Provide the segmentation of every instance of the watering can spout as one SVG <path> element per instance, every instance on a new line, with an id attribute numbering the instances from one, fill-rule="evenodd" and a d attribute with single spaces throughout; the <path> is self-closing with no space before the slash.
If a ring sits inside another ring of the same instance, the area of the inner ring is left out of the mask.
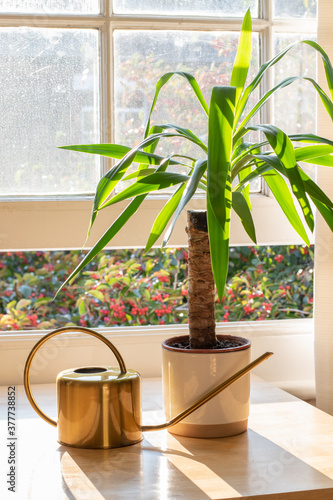
<path id="1" fill-rule="evenodd" d="M 131 370 L 127 370 L 123 359 L 119 352 L 113 344 L 101 334 L 85 327 L 63 327 L 47 334 L 38 341 L 31 351 L 27 359 L 24 372 L 24 386 L 29 401 L 33 408 L 44 420 L 58 429 L 58 440 L 61 444 L 72 447 L 105 449 L 125 446 L 137 443 L 142 440 L 142 432 L 166 429 L 176 424 L 182 420 L 273 354 L 269 352 L 265 353 L 210 391 L 183 411 L 163 424 L 146 426 L 141 424 L 141 378 L 138 372 Z M 75 368 L 61 372 L 57 378 L 58 421 L 53 420 L 40 409 L 32 394 L 30 383 L 30 370 L 33 359 L 39 348 L 50 338 L 65 332 L 78 332 L 87 333 L 99 339 L 110 348 L 116 357 L 119 367 L 100 366 Z"/>
<path id="2" fill-rule="evenodd" d="M 161 430 L 169 428 L 178 423 L 182 420 L 207 402 L 228 387 L 246 374 L 261 363 L 274 354 L 271 352 L 266 352 L 240 370 L 223 382 L 207 393 L 189 407 L 168 421 L 162 424 L 154 425 L 142 426 L 141 428 L 143 432 L 150 431 Z"/>

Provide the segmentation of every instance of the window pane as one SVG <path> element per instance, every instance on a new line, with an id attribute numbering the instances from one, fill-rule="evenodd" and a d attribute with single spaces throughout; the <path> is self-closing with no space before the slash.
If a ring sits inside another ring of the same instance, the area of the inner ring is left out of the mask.
<path id="1" fill-rule="evenodd" d="M 317 14 L 317 0 L 274 0 L 274 17 L 279 18 L 316 18 Z"/>
<path id="2" fill-rule="evenodd" d="M 242 17 L 248 8 L 251 8 L 251 13 L 253 17 L 257 17 L 258 9 L 258 0 L 161 0 L 157 2 L 153 0 L 114 0 L 113 5 L 114 12 L 122 14 L 129 13 L 168 15 L 174 15 L 178 16 L 187 15 L 214 16 L 221 16 Z"/>
<path id="3" fill-rule="evenodd" d="M 274 123 L 281 128 L 287 133 L 316 133 L 316 104 L 317 94 L 310 82 L 301 79 L 295 81 L 290 85 L 278 91 L 274 96 Z M 292 48 L 289 52 L 275 67 L 275 84 L 288 77 L 300 75 L 312 78 L 316 78 L 316 53 L 314 49 L 305 44 L 299 44 Z M 313 35 L 303 34 L 302 36 L 293 34 L 280 34 L 275 35 L 275 53 L 278 53 L 290 44 L 305 39 L 315 39 Z M 310 164 L 303 163 L 302 168 L 313 178 L 315 178 L 315 166 Z"/>
<path id="4" fill-rule="evenodd" d="M 0 78 L 1 82 L 0 121 L 1 126 L 0 143 L 1 166 L 0 173 L 0 195 L 50 194 L 91 192 L 95 187 L 99 173 L 98 162 L 93 156 L 59 150 L 57 146 L 98 141 L 98 32 L 94 30 L 76 30 L 12 28 L 0 30 L 0 45 L 7 48 L 0 55 Z"/>
<path id="5" fill-rule="evenodd" d="M 220 32 L 140 31 L 116 31 L 114 36 L 115 48 L 115 79 L 116 141 L 130 146 L 142 140 L 157 81 L 167 71 L 185 71 L 194 75 L 208 103 L 213 85 L 228 85 L 238 42 L 238 34 L 227 32 Z M 153 124 L 172 123 L 191 129 L 205 142 L 207 131 L 207 118 L 193 91 L 185 79 L 174 75 L 162 89 L 153 116 Z M 258 67 L 258 38 L 256 33 L 253 40 L 252 74 Z M 189 148 L 185 142 L 182 153 L 187 154 L 196 151 L 194 146 Z M 171 151 L 179 151 L 178 138 L 172 141 Z M 163 148 L 162 142 L 159 147 Z"/>
<path id="6" fill-rule="evenodd" d="M 298 133 L 301 131 L 305 133 L 315 132 L 316 100 L 316 93 L 311 84 L 307 81 L 300 79 L 276 93 L 274 97 L 274 123 L 288 133 Z M 315 50 L 305 44 L 300 44 L 293 47 L 285 57 L 275 65 L 275 84 L 288 77 L 301 75 L 305 77 L 315 78 L 316 74 L 316 54 Z M 305 39 L 314 39 L 313 35 L 303 34 L 304 35 L 284 34 L 279 33 L 275 37 L 275 53 L 278 53 L 290 44 Z"/>
<path id="7" fill-rule="evenodd" d="M 99 0 L 24 0 L 0 0 L 0 12 L 23 13 L 52 14 L 96 14 L 100 12 L 99 5 Z"/>

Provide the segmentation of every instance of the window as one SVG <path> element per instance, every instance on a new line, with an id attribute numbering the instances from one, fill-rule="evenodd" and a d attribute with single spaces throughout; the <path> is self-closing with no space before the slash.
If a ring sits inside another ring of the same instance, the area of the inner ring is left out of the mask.
<path id="1" fill-rule="evenodd" d="M 247 0 L 234 2 L 213 0 L 144 2 L 115 0 L 111 2 L 92 0 L 83 2 L 39 1 L 11 2 L 1 0 L 0 5 L 0 23 L 2 92 L 0 107 L 2 169 L 0 173 L 0 250 L 60 248 L 67 249 L 81 248 L 84 242 L 91 208 L 91 197 L 99 177 L 111 166 L 107 159 L 100 160 L 88 155 L 59 150 L 57 146 L 76 143 L 117 142 L 130 145 L 141 137 L 156 81 L 166 70 L 185 69 L 199 77 L 208 90 L 214 82 L 227 82 L 237 43 L 238 33 L 244 13 L 250 6 L 253 20 L 253 69 L 283 46 L 305 34 L 312 38 L 316 36 L 316 3 L 299 1 L 285 2 Z M 254 212 L 260 245 L 275 242 L 283 244 L 300 242 L 271 198 L 259 194 L 254 197 Z M 143 247 L 157 211 L 164 203 L 163 196 L 147 199 L 139 215 L 112 242 L 115 247 Z M 163 98 L 176 121 L 184 126 L 199 115 L 189 96 L 180 89 L 176 77 L 165 90 Z M 296 130 L 300 119 L 312 128 L 314 112 L 310 88 L 295 84 L 284 91 L 292 93 L 293 109 L 286 112 L 294 114 Z M 286 65 L 277 65 L 274 78 L 279 80 L 286 75 L 278 72 L 295 72 L 295 60 L 309 75 L 315 71 L 313 55 L 295 50 Z M 107 222 L 124 208 L 118 205 L 101 213 L 87 246 L 93 244 L 107 226 Z M 283 92 L 271 108 L 263 110 L 265 122 L 284 120 L 286 111 Z M 240 223 L 236 219 L 232 225 L 231 241 L 234 245 L 249 243 Z M 184 219 L 180 217 L 171 244 L 185 246 Z M 298 104 L 307 94 L 309 103 L 301 113 Z M 199 198 L 193 201 L 192 208 L 204 207 L 204 200 Z M 157 108 L 156 121 L 164 118 Z M 266 80 L 261 89 L 262 93 L 269 84 Z M 274 218 L 277 222 L 274 227 L 268 222 Z"/>
<path id="2" fill-rule="evenodd" d="M 66 285 L 55 298 L 56 292 L 64 280 L 84 257 L 83 251 L 9 252 L 0 252 L 0 332 L 20 330 L 49 330 L 75 324 L 91 328 L 136 326 L 188 324 L 188 250 L 183 248 L 162 248 L 156 247 L 147 252 L 142 249 L 114 249 L 102 252 L 82 271 L 74 282 Z M 300 245 L 262 247 L 242 246 L 230 248 L 230 261 L 226 291 L 222 300 L 216 299 L 215 312 L 216 322 L 258 321 L 309 318 L 313 318 L 313 248 Z"/>
<path id="3" fill-rule="evenodd" d="M 136 140 L 144 122 L 147 102 L 154 83 L 153 71 L 156 58 L 167 41 L 168 47 L 161 70 L 173 60 L 195 71 L 195 62 L 206 56 L 206 67 L 213 67 L 212 46 L 221 38 L 233 45 L 246 9 L 251 6 L 257 62 L 269 59 L 279 47 L 299 37 L 316 38 L 316 4 L 319 4 L 319 41 L 331 55 L 333 48 L 329 44 L 333 13 L 330 0 L 238 0 L 197 0 L 123 1 L 91 0 L 65 2 L 61 0 L 12 2 L 0 0 L 0 38 L 4 41 L 0 50 L 0 69 L 2 88 L 0 103 L 0 141 L 1 161 L 0 250 L 80 249 L 84 241 L 91 208 L 91 195 L 98 178 L 110 165 L 106 159 L 97 164 L 96 159 L 57 150 L 57 146 L 76 142 L 113 141 L 122 139 L 124 132 L 129 133 L 122 142 Z M 310 378 L 313 367 L 312 338 L 312 323 L 305 319 L 301 331 L 296 321 L 288 321 L 283 325 L 256 325 L 255 332 L 251 324 L 243 325 L 241 333 L 260 337 L 259 350 L 265 332 L 270 336 L 269 349 L 275 350 L 274 368 L 282 367 L 278 374 L 270 374 L 266 379 L 285 380 Z M 264 192 L 253 197 L 253 206 L 259 244 L 283 244 L 300 242 L 275 204 Z M 152 363 L 142 364 L 142 374 L 155 377 L 160 364 L 155 346 L 162 336 L 174 335 L 174 328 L 162 328 L 141 340 L 133 329 L 114 337 L 127 348 L 128 365 L 138 369 L 138 346 L 144 344 Z M 146 201 L 139 215 L 113 242 L 114 247 L 139 247 L 145 244 L 145 231 L 151 227 L 155 214 L 164 202 L 157 196 Z M 323 305 L 322 322 L 329 326 L 330 304 L 323 303 L 330 296 L 325 285 L 330 272 L 331 236 L 319 236 L 319 260 L 315 264 L 320 299 Z M 275 343 L 294 335 L 309 349 L 301 362 L 286 359 L 286 344 L 276 347 Z M 292 114 L 310 124 L 316 109 L 299 105 L 308 89 L 295 85 Z M 277 123 L 290 114 L 282 97 L 271 107 L 262 111 L 267 123 L 274 117 Z M 88 245 L 92 244 L 107 226 L 108 220 L 123 209 L 115 205 L 99 217 Z M 38 336 L 27 335 L 20 345 L 23 349 L 15 352 L 17 363 L 14 368 L 19 374 L 26 357 L 26 353 Z M 232 225 L 232 244 L 248 244 L 247 237 L 236 219 Z M 184 218 L 180 218 L 171 244 L 185 245 Z M 289 61 L 293 72 L 293 64 L 309 64 L 306 71 L 311 74 L 314 64 L 306 55 L 296 56 L 296 51 Z M 9 50 L 18 56 L 14 75 L 7 66 Z M 332 184 L 332 172 L 320 173 L 322 183 Z M 11 359 L 12 341 L 6 339 L 3 344 Z M 331 123 L 319 122 L 319 127 L 326 135 Z M 191 206 L 197 208 L 204 205 L 200 197 Z M 19 68 L 27 54 L 30 58 L 29 64 Z M 277 71 L 269 78 L 284 78 Z M 66 355 L 74 354 L 77 344 Z M 30 87 L 25 84 L 27 75 L 30 79 Z M 142 52 L 138 58 L 135 50 L 140 48 Z M 239 332 L 235 325 L 229 332 Z M 90 341 L 80 340 L 86 347 Z M 142 70 L 144 79 L 137 77 Z M 269 83 L 264 81 L 262 92 Z M 14 335 L 13 343 L 20 338 Z M 173 50 L 171 59 L 169 47 Z"/>
<path id="4" fill-rule="evenodd" d="M 69 195 L 90 192 L 98 180 L 98 166 L 95 159 L 69 155 L 56 147 L 63 142 L 98 142 L 98 77 L 99 65 L 98 30 L 75 28 L 71 29 L 36 27 L 32 27 L 2 28 L 0 32 L 0 43 L 4 50 L 1 57 L 2 91 L 1 119 L 3 123 L 1 184 L 0 197 Z"/>

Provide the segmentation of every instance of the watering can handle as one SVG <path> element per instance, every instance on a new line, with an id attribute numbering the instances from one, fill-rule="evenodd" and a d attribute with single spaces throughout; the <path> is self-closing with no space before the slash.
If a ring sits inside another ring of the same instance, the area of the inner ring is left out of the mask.
<path id="1" fill-rule="evenodd" d="M 31 405 L 40 417 L 50 424 L 56 427 L 57 426 L 57 422 L 53 420 L 43 413 L 37 404 L 31 392 L 30 379 L 30 370 L 33 358 L 40 347 L 49 339 L 59 334 L 67 332 L 78 332 L 90 334 L 105 343 L 113 352 L 119 364 L 121 374 L 126 374 L 127 370 L 123 359 L 119 352 L 116 348 L 109 340 L 99 333 L 88 328 L 72 326 L 74 327 L 63 327 L 55 330 L 45 335 L 36 343 L 29 354 L 25 365 L 24 374 L 24 386 L 27 397 Z"/>

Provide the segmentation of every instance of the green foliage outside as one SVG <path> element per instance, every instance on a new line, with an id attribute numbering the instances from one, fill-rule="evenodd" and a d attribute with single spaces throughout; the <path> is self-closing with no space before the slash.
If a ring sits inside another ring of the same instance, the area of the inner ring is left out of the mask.
<path id="1" fill-rule="evenodd" d="M 180 323 L 187 323 L 187 249 L 153 249 L 146 254 L 141 250 L 125 250 L 105 251 L 79 275 L 74 283 L 65 287 L 56 299 L 52 300 L 58 287 L 83 258 L 82 252 L 8 252 L 0 254 L 0 330 L 5 331 L 32 329 L 50 329 L 68 325 L 78 325 L 91 327 L 151 325 Z M 241 321 L 312 317 L 313 305 L 313 248 L 302 246 L 275 246 L 271 247 L 234 247 L 230 249 L 230 261 L 228 281 L 225 294 L 221 303 L 217 298 L 216 309 L 216 321 Z"/>
<path id="2" fill-rule="evenodd" d="M 178 217 L 184 208 L 201 188 L 206 194 L 207 225 L 213 274 L 218 295 L 222 303 L 226 284 L 229 261 L 229 244 L 231 213 L 232 208 L 253 243 L 257 244 L 256 234 L 250 198 L 250 183 L 255 179 L 259 182 L 265 180 L 274 198 L 281 208 L 291 225 L 305 243 L 310 246 L 306 225 L 312 233 L 315 223 L 311 202 L 333 231 L 333 203 L 305 171 L 303 164 L 333 166 L 333 142 L 326 138 L 307 133 L 302 126 L 297 134 L 288 134 L 275 125 L 263 123 L 256 124 L 256 120 L 263 118 L 259 112 L 275 93 L 301 80 L 308 82 L 318 94 L 325 109 L 333 121 L 333 65 L 322 47 L 312 40 L 303 40 L 288 46 L 268 61 L 263 63 L 251 82 L 246 84 L 252 56 L 252 21 L 249 9 L 244 17 L 228 85 L 213 85 L 210 92 L 210 103 L 206 101 L 199 80 L 186 71 L 169 71 L 159 78 L 146 122 L 144 135 L 140 143 L 129 148 L 121 144 L 88 144 L 60 146 L 64 149 L 108 157 L 119 160 L 100 180 L 96 189 L 90 223 L 91 228 L 99 212 L 112 205 L 128 200 L 127 206 L 116 219 L 112 219 L 110 226 L 58 290 L 66 285 L 102 251 L 136 212 L 149 194 L 178 186 L 156 217 L 147 240 L 145 249 L 149 251 L 163 234 L 163 246 L 167 245 Z M 271 69 L 299 43 L 317 52 L 322 60 L 330 96 L 322 89 L 314 79 L 300 75 L 285 78 L 268 90 L 259 98 L 258 91 L 267 71 Z M 193 97 L 199 106 L 208 131 L 208 135 L 170 121 L 169 106 L 165 107 L 167 115 L 165 122 L 155 121 L 155 110 L 172 77 L 181 77 L 185 88 L 190 85 Z M 179 147 L 173 142 L 170 155 L 160 156 L 160 143 L 176 140 Z M 184 154 L 180 144 L 184 141 L 189 145 L 195 144 L 198 150 L 195 155 Z M 174 166 L 186 169 L 183 173 L 174 172 Z M 303 220 L 294 205 L 296 200 L 303 215 Z M 120 182 L 134 180 L 133 184 L 120 186 Z M 254 143 L 251 137 L 254 131 L 258 135 Z M 128 172 L 132 167 L 138 170 Z M 255 99 L 251 104 L 250 96 Z"/>

